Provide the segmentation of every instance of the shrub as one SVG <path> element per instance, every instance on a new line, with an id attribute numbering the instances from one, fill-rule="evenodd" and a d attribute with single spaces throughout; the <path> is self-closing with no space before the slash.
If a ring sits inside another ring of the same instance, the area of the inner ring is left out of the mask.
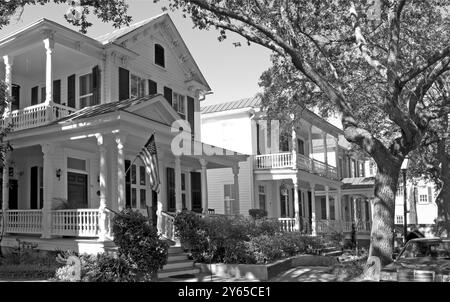
<path id="1" fill-rule="evenodd" d="M 123 259 L 128 262 L 137 275 L 145 280 L 151 279 L 155 277 L 158 270 L 162 268 L 167 263 L 168 245 L 165 241 L 161 240 L 157 232 L 156 228 L 149 224 L 148 219 L 142 215 L 139 211 L 134 211 L 131 209 L 125 209 L 119 215 L 115 215 L 113 219 L 113 224 L 114 242 L 118 247 L 119 259 Z M 110 261 L 105 258 L 105 262 Z M 116 260 L 120 262 L 121 260 Z"/>
<path id="2" fill-rule="evenodd" d="M 249 214 L 252 218 L 256 219 L 260 219 L 266 217 L 267 217 L 268 214 L 266 210 L 262 209 L 251 209 L 249 210 Z"/>

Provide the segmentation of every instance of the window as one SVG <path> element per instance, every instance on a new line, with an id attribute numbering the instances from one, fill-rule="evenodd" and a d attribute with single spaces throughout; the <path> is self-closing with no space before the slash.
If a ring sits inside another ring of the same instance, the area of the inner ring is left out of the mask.
<path id="1" fill-rule="evenodd" d="M 305 155 L 304 142 L 303 140 L 299 139 L 297 139 L 298 145 L 298 150 L 297 150 L 299 154 Z"/>
<path id="2" fill-rule="evenodd" d="M 234 184 L 225 184 L 224 187 L 224 204 L 225 214 L 228 215 L 232 215 L 234 212 L 235 192 L 234 188 Z"/>
<path id="3" fill-rule="evenodd" d="M 180 114 L 183 119 L 185 119 L 186 115 L 186 109 L 185 100 L 185 96 L 177 93 L 173 91 L 172 106 L 176 112 L 177 111 Z"/>
<path id="4" fill-rule="evenodd" d="M 41 101 L 39 102 L 43 103 L 45 102 L 46 96 L 46 87 L 41 87 Z"/>
<path id="5" fill-rule="evenodd" d="M 155 44 L 155 49 L 154 47 L 155 53 L 155 64 L 156 64 L 162 67 L 165 67 L 165 58 L 164 49 L 161 45 L 157 44 Z"/>
<path id="6" fill-rule="evenodd" d="M 183 172 L 181 175 L 181 191 L 182 205 L 182 209 L 187 209 L 186 200 L 186 176 Z"/>
<path id="7" fill-rule="evenodd" d="M 403 185 L 399 185 L 397 190 L 397 194 L 395 195 L 399 196 L 403 196 L 404 191 L 404 187 Z"/>
<path id="8" fill-rule="evenodd" d="M 266 189 L 264 185 L 260 185 L 258 186 L 259 200 L 259 208 L 265 210 L 266 210 Z"/>
<path id="9" fill-rule="evenodd" d="M 81 171 L 86 171 L 86 160 L 79 159 L 75 158 L 68 157 L 67 160 L 67 165 L 68 169 L 80 170 Z"/>
<path id="10" fill-rule="evenodd" d="M 420 194 L 422 195 L 419 195 L 419 202 L 422 203 L 428 203 L 428 195 L 422 194 L 424 195 Z"/>
<path id="11" fill-rule="evenodd" d="M 147 193 L 147 181 L 146 170 L 143 165 L 138 165 L 134 164 L 130 166 L 130 161 L 126 159 L 125 163 L 125 167 L 127 170 L 129 166 L 130 167 L 129 171 L 126 176 L 126 206 L 137 209 L 146 209 Z"/>
<path id="12" fill-rule="evenodd" d="M 130 97 L 133 98 L 141 97 L 145 95 L 145 79 L 143 79 L 133 74 L 131 74 L 130 79 L 131 83 L 130 84 Z"/>
<path id="13" fill-rule="evenodd" d="M 322 197 L 320 198 L 321 202 L 321 219 L 327 219 L 326 210 L 326 197 Z"/>
<path id="14" fill-rule="evenodd" d="M 31 89 L 31 105 L 37 105 L 38 103 L 38 92 L 39 88 L 40 87 L 36 86 Z"/>
<path id="15" fill-rule="evenodd" d="M 92 75 L 91 73 L 79 77 L 79 88 L 80 86 L 79 93 L 79 105 L 80 109 L 81 109 L 88 106 L 92 106 L 94 102 L 93 88 L 92 81 Z"/>
<path id="16" fill-rule="evenodd" d="M 403 218 L 405 218 L 401 215 L 396 215 L 395 223 L 398 224 L 403 224 Z"/>
<path id="17" fill-rule="evenodd" d="M 369 164 L 369 173 L 370 175 L 368 176 L 372 176 L 376 174 L 376 166 L 374 162 L 372 161 L 370 161 Z"/>
<path id="18" fill-rule="evenodd" d="M 280 135 L 279 147 L 279 151 L 282 152 L 289 152 L 289 145 L 290 135 L 285 132 L 282 132 Z"/>

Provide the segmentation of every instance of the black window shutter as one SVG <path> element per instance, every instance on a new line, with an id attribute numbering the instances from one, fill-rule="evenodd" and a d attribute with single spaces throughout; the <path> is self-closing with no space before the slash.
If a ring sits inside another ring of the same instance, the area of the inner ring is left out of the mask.
<path id="1" fill-rule="evenodd" d="M 101 92 L 101 78 L 100 69 L 98 65 L 96 65 L 92 70 L 92 77 L 93 97 L 93 104 L 90 105 L 93 105 L 100 104 Z"/>
<path id="2" fill-rule="evenodd" d="M 430 187 L 428 187 L 428 202 L 431 203 L 433 202 L 432 188 Z"/>
<path id="3" fill-rule="evenodd" d="M 31 105 L 35 105 L 38 104 L 38 90 L 39 88 L 40 87 L 36 86 L 31 89 Z"/>
<path id="4" fill-rule="evenodd" d="M 129 70 L 119 67 L 119 101 L 129 99 L 129 89 L 130 83 L 129 74 Z"/>
<path id="5" fill-rule="evenodd" d="M 76 107 L 75 100 L 76 96 L 75 95 L 75 87 L 76 75 L 74 74 L 67 78 L 67 106 L 74 108 Z"/>
<path id="6" fill-rule="evenodd" d="M 125 178 L 126 196 L 125 195 L 126 203 L 126 208 L 132 207 L 131 206 L 131 173 L 127 173 Z M 131 161 L 129 160 L 125 160 L 125 171 L 128 171 L 130 167 L 131 163 Z"/>
<path id="7" fill-rule="evenodd" d="M 58 79 L 58 80 L 53 81 L 53 102 L 57 104 L 61 104 L 61 80 Z"/>
<path id="8" fill-rule="evenodd" d="M 192 196 L 191 210 L 196 212 L 200 212 L 202 211 L 201 188 L 201 173 L 197 172 L 191 172 L 191 198 Z"/>
<path id="9" fill-rule="evenodd" d="M 33 166 L 32 168 L 31 166 L 30 181 L 30 209 L 38 209 L 38 195 L 39 197 L 38 190 L 38 168 L 37 166 Z"/>
<path id="10" fill-rule="evenodd" d="M 167 180 L 166 185 L 167 183 L 167 191 L 168 207 L 168 211 L 170 212 L 174 212 L 176 211 L 175 190 L 175 173 L 173 168 L 167 167 L 166 170 Z"/>
<path id="11" fill-rule="evenodd" d="M 20 109 L 20 86 L 15 84 L 13 84 L 12 87 L 12 96 L 13 100 L 12 101 L 11 108 L 12 110 L 16 110 Z"/>
<path id="12" fill-rule="evenodd" d="M 157 83 L 151 80 L 148 80 L 148 85 L 149 89 L 148 94 L 150 95 L 157 94 Z"/>
<path id="13" fill-rule="evenodd" d="M 187 96 L 187 113 L 188 121 L 190 124 L 192 136 L 194 136 L 195 132 L 195 113 L 194 108 L 195 102 L 194 98 Z"/>
<path id="14" fill-rule="evenodd" d="M 168 88 L 169 87 L 164 87 L 164 96 L 171 106 L 172 106 L 172 89 Z"/>
<path id="15" fill-rule="evenodd" d="M 257 151 L 257 155 L 261 155 L 260 148 L 260 127 L 259 123 L 256 123 L 256 139 Z"/>

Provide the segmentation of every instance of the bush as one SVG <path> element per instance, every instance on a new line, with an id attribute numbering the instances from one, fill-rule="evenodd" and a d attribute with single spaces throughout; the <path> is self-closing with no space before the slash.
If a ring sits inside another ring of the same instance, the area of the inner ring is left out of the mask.
<path id="1" fill-rule="evenodd" d="M 156 228 L 149 224 L 148 219 L 142 215 L 139 211 L 134 211 L 131 209 L 125 209 L 119 215 L 115 215 L 113 219 L 113 224 L 114 242 L 118 247 L 119 261 L 124 261 L 128 262 L 138 277 L 147 280 L 154 278 L 159 270 L 167 263 L 168 250 L 169 246 L 165 241 L 161 240 L 157 232 Z"/>
<path id="2" fill-rule="evenodd" d="M 252 218 L 256 219 L 260 219 L 266 217 L 267 217 L 268 214 L 266 210 L 262 209 L 251 209 L 249 210 L 249 214 Z"/>

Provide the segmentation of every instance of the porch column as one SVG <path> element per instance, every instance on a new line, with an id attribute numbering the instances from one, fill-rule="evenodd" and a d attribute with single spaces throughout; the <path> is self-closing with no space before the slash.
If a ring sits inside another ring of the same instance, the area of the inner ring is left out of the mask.
<path id="1" fill-rule="evenodd" d="M 298 155 L 297 146 L 297 135 L 295 127 L 295 125 L 293 125 L 292 128 L 292 149 L 292 163 L 293 167 L 291 168 L 296 169 L 297 167 L 297 153 Z"/>
<path id="2" fill-rule="evenodd" d="M 326 172 L 326 175 L 328 175 L 328 155 L 327 140 L 327 136 L 326 132 L 323 131 L 322 134 L 323 141 L 324 155 L 324 160 Z"/>
<path id="3" fill-rule="evenodd" d="M 361 198 L 360 200 L 361 210 L 361 220 L 363 224 L 362 226 L 364 230 L 365 228 L 366 217 L 365 213 L 366 213 L 365 209 L 365 205 L 366 201 L 365 198 Z"/>
<path id="4" fill-rule="evenodd" d="M 4 159 L 4 163 L 2 175 L 2 209 L 3 211 L 9 209 L 9 165 L 10 151 L 5 150 L 3 153 Z"/>
<path id="5" fill-rule="evenodd" d="M 201 185 L 202 203 L 203 213 L 207 214 L 208 212 L 208 205 L 207 178 L 207 162 L 205 159 L 201 158 L 202 159 L 199 159 L 201 166 Z"/>
<path id="6" fill-rule="evenodd" d="M 342 193 L 341 188 L 337 188 L 337 193 L 335 199 L 336 218 L 336 220 L 340 221 L 344 220 L 342 218 L 342 203 L 341 205 Z"/>
<path id="7" fill-rule="evenodd" d="M 239 188 L 239 168 L 240 170 L 239 164 L 235 164 L 234 166 L 233 164 L 232 170 L 234 178 L 234 187 L 235 193 L 234 212 L 235 213 L 239 214 L 240 212 L 240 207 Z"/>
<path id="8" fill-rule="evenodd" d="M 300 230 L 300 217 L 299 206 L 298 185 L 298 181 L 297 177 L 293 177 L 292 179 L 294 186 L 294 197 L 293 195 L 294 203 L 294 210 L 295 224 L 295 228 L 296 230 Z"/>
<path id="9" fill-rule="evenodd" d="M 335 147 L 335 160 L 336 174 L 339 180 L 340 178 L 341 180 L 341 173 L 339 165 L 339 152 L 338 137 L 334 137 Z"/>
<path id="10" fill-rule="evenodd" d="M 45 104 L 47 108 L 46 116 L 48 121 L 53 120 L 53 108 L 52 110 L 53 104 L 53 71 L 52 56 L 54 49 L 55 41 L 54 43 L 53 33 L 48 32 L 45 39 L 43 40 L 46 51 L 46 93 Z"/>
<path id="11" fill-rule="evenodd" d="M 104 140 L 104 136 L 100 134 L 96 135 L 99 152 L 99 187 L 100 191 L 99 214 L 99 228 L 98 233 L 99 241 L 104 241 L 106 238 L 106 190 L 107 176 L 106 153 L 107 149 L 106 144 Z"/>
<path id="12" fill-rule="evenodd" d="M 329 220 L 330 220 L 330 208 L 329 191 L 329 187 L 327 186 L 325 186 L 325 190 L 326 204 L 326 219 Z"/>
<path id="13" fill-rule="evenodd" d="M 313 150 L 312 133 L 312 125 L 309 125 L 308 130 L 308 142 L 309 148 L 308 146 L 309 152 L 309 157 L 311 160 L 311 170 L 310 172 L 315 170 L 314 165 L 313 154 Z"/>
<path id="14" fill-rule="evenodd" d="M 311 223 L 312 233 L 311 233 L 314 237 L 317 233 L 316 232 L 316 216 L 315 193 L 315 184 L 310 184 L 311 192 L 311 216 Z"/>
<path id="15" fill-rule="evenodd" d="M 7 88 L 6 94 L 10 99 L 7 100 L 7 105 L 5 108 L 4 116 L 9 116 L 9 115 L 11 111 L 11 107 L 12 99 L 11 100 L 12 94 L 12 69 L 14 58 L 13 56 L 5 55 L 3 58 L 5 66 L 5 78 L 6 90 Z"/>
<path id="16" fill-rule="evenodd" d="M 181 161 L 180 156 L 175 156 L 175 190 L 176 208 L 176 212 L 178 212 L 182 210 L 182 206 L 181 181 Z"/>
<path id="17" fill-rule="evenodd" d="M 115 138 L 117 150 L 117 186 L 118 210 L 120 211 L 124 209 L 126 204 L 125 187 L 125 160 L 124 147 L 126 136 L 124 135 L 119 135 Z"/>
<path id="18" fill-rule="evenodd" d="M 43 194 L 44 198 L 42 213 L 42 234 L 41 238 L 51 238 L 51 216 L 53 193 L 54 176 L 55 171 L 53 165 L 53 155 L 55 151 L 55 144 L 45 143 L 41 145 L 42 149 L 43 157 L 43 184 L 44 190 Z"/>

